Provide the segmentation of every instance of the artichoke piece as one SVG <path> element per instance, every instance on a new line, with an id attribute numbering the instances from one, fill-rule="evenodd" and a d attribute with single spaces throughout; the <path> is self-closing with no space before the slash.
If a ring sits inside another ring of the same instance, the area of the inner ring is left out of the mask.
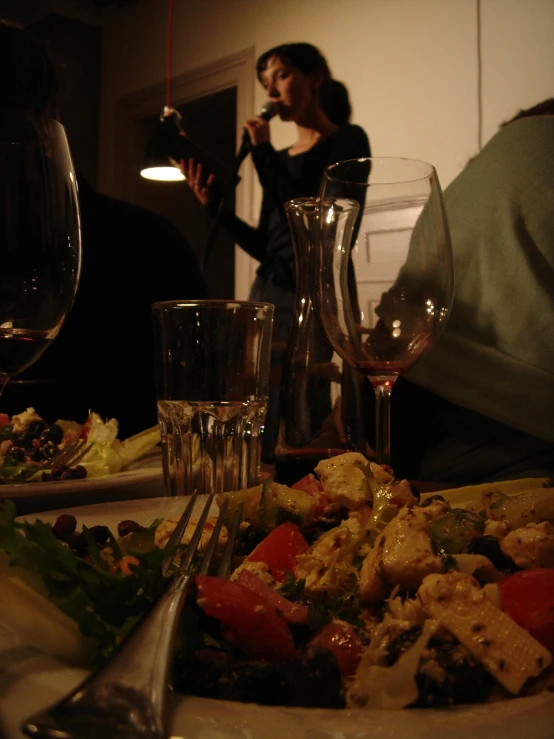
<path id="1" fill-rule="evenodd" d="M 431 539 L 434 552 L 441 556 L 456 554 L 465 551 L 470 541 L 483 535 L 485 521 L 478 515 L 460 508 L 454 508 L 438 519 L 431 521 L 428 528 L 428 533 Z"/>
<path id="2" fill-rule="evenodd" d="M 243 520 L 247 520 L 253 522 L 257 521 L 258 510 L 259 502 L 262 494 L 263 482 L 253 487 L 237 491 L 223 493 L 216 496 L 217 505 L 221 508 L 225 499 L 229 499 L 226 522 L 231 522 L 240 503 L 243 503 L 243 511 L 242 516 Z"/>
<path id="3" fill-rule="evenodd" d="M 301 490 L 291 488 L 268 479 L 263 485 L 259 508 L 258 518 L 260 527 L 268 532 L 286 521 L 291 521 L 299 525 L 307 523 L 310 519 L 316 500 L 312 495 Z"/>

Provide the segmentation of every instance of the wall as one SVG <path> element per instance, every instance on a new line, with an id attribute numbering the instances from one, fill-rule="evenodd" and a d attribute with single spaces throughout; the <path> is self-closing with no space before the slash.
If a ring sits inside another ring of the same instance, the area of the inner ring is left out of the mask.
<path id="1" fill-rule="evenodd" d="M 77 171 L 87 179 L 93 186 L 97 185 L 100 87 L 101 30 L 98 26 L 59 14 L 53 13 L 28 26 L 34 33 L 49 42 L 63 60 L 67 70 L 66 90 L 62 104 L 61 115 L 71 146 L 73 160 Z"/>
<path id="2" fill-rule="evenodd" d="M 348 85 L 354 108 L 354 120 L 368 131 L 374 155 L 400 155 L 424 159 L 436 165 L 443 186 L 450 182 L 479 147 L 493 135 L 499 123 L 520 109 L 554 94 L 554 0 L 340 0 L 174 0 L 174 35 L 173 74 L 177 75 L 252 46 L 258 54 L 280 42 L 298 40 L 313 42 L 325 52 L 335 76 Z M 102 86 L 100 184 L 107 193 L 111 191 L 117 158 L 114 148 L 114 113 L 117 99 L 165 79 L 167 16 L 167 0 L 135 0 L 129 4 L 105 12 Z M 295 131 L 278 121 L 272 123 L 273 142 L 279 147 L 291 144 Z M 478 26 L 480 27 L 482 115 L 479 111 Z M 255 84 L 255 110 L 259 110 L 264 100 L 262 88 Z M 254 220 L 260 198 L 258 189 L 252 210 Z"/>

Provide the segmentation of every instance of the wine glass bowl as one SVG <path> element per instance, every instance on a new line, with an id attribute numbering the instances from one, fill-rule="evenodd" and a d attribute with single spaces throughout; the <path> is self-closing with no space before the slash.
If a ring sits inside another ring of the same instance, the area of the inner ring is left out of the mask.
<path id="1" fill-rule="evenodd" d="M 338 353 L 360 372 L 368 377 L 376 393 L 376 458 L 379 463 L 390 463 L 389 403 L 391 390 L 398 376 L 409 370 L 421 356 L 433 346 L 446 323 L 453 297 L 453 268 L 450 238 L 440 186 L 436 172 L 431 165 L 415 160 L 396 158 L 368 158 L 341 162 L 330 166 L 325 173 L 321 191 L 320 205 L 322 212 L 312 267 L 312 290 L 315 309 L 330 340 Z M 349 226 L 338 230 L 336 222 L 341 217 Z"/>
<path id="2" fill-rule="evenodd" d="M 53 120 L 17 112 L 4 113 L 0 123 L 0 260 L 2 275 L 0 290 L 0 393 L 9 378 L 23 371 L 38 359 L 58 333 L 73 302 L 79 281 L 81 258 L 80 227 L 76 178 L 63 125 Z"/>

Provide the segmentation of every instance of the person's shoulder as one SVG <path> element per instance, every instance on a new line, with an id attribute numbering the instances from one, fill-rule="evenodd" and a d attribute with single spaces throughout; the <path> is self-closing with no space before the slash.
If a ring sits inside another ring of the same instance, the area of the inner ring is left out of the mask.
<path id="1" fill-rule="evenodd" d="M 489 142 L 485 148 L 496 149 L 503 148 L 512 149 L 516 152 L 531 153 L 554 154 L 554 115 L 543 115 L 524 118 L 511 122 L 502 127 Z"/>
<path id="2" fill-rule="evenodd" d="M 351 149 L 355 149 L 359 157 L 371 155 L 369 139 L 365 130 L 360 125 L 352 123 L 348 123 L 339 127 L 333 134 L 333 139 L 337 145 L 346 145 Z"/>
<path id="3" fill-rule="evenodd" d="M 334 133 L 334 136 L 341 138 L 357 138 L 366 140 L 368 139 L 367 135 L 365 131 L 359 124 L 348 123 L 338 127 Z"/>

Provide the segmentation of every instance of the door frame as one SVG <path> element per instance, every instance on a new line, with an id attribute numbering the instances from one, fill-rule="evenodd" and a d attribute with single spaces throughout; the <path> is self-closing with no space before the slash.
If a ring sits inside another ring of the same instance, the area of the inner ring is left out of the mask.
<path id="1" fill-rule="evenodd" d="M 176 107 L 195 99 L 232 87 L 237 89 L 237 116 L 236 127 L 237 149 L 242 137 L 242 122 L 253 115 L 255 78 L 255 48 L 251 47 L 171 78 L 171 103 Z M 134 170 L 137 145 L 138 122 L 145 117 L 161 113 L 166 102 L 166 82 L 160 82 L 129 95 L 123 96 L 117 100 L 115 108 L 115 150 L 117 154 L 117 166 L 113 166 L 114 196 L 135 203 L 136 191 Z M 253 207 L 256 184 L 253 165 L 249 156 L 241 165 L 241 180 L 236 189 L 235 212 L 243 220 L 251 225 L 256 225 L 258 214 L 254 214 Z M 247 299 L 258 263 L 235 245 L 235 299 Z"/>

